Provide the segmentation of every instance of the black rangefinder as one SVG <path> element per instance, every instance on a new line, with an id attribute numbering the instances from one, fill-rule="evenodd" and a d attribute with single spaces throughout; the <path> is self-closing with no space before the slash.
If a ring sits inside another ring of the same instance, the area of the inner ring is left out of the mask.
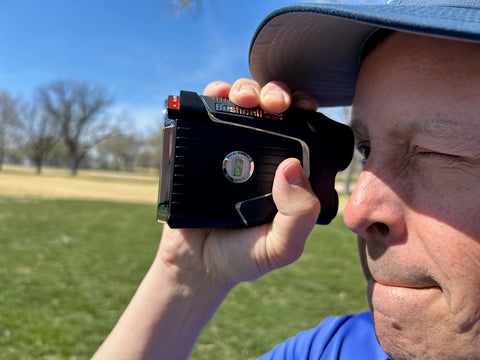
<path id="1" fill-rule="evenodd" d="M 285 159 L 293 157 L 299 159 L 321 204 L 321 211 L 317 224 L 328 224 L 336 215 L 338 208 L 338 196 L 334 186 L 337 172 L 347 167 L 353 156 L 353 136 L 349 127 L 334 121 L 317 112 L 292 108 L 281 114 L 268 113 L 259 108 L 248 109 L 239 107 L 226 99 L 199 95 L 193 92 L 181 91 L 179 96 L 171 96 L 167 99 L 162 128 L 162 152 L 157 219 L 175 228 L 236 227 L 254 226 L 272 221 L 277 211 L 272 198 L 272 184 L 277 167 Z"/>

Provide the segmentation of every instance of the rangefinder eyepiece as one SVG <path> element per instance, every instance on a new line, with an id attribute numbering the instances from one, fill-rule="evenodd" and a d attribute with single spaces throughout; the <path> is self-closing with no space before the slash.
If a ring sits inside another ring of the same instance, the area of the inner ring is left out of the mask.
<path id="1" fill-rule="evenodd" d="M 294 157 L 299 159 L 322 205 L 317 224 L 328 224 L 335 216 L 338 210 L 338 197 L 334 185 L 337 172 L 347 167 L 353 155 L 353 135 L 349 127 L 331 120 L 320 113 L 292 108 L 281 114 L 271 114 L 259 108 L 249 109 L 239 107 L 226 99 L 199 95 L 193 92 L 181 91 L 179 96 L 173 95 L 166 100 L 165 115 L 162 124 L 162 147 L 157 220 L 175 228 L 237 227 L 253 226 L 272 221 L 277 211 L 271 193 L 275 172 L 279 164 L 287 158 Z"/>

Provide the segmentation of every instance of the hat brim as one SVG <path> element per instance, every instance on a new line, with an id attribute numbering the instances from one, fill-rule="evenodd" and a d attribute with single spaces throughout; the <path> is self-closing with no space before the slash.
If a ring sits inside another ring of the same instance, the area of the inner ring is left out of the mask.
<path id="1" fill-rule="evenodd" d="M 298 4 L 281 8 L 268 15 L 258 27 L 252 39 L 249 58 L 250 70 L 253 78 L 262 84 L 275 80 L 285 82 L 293 90 L 308 90 L 316 96 L 321 106 L 333 106 L 350 105 L 353 99 L 363 45 L 370 35 L 380 28 L 467 41 L 480 41 L 480 9 L 436 6 L 400 5 L 349 5 L 327 4 Z"/>

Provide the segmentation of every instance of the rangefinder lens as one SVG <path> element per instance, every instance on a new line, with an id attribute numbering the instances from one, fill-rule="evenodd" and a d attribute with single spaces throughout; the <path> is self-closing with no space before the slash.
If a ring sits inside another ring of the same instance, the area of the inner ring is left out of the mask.
<path id="1" fill-rule="evenodd" d="M 228 154 L 225 158 L 223 162 L 223 171 L 226 178 L 233 183 L 241 183 L 245 182 L 251 178 L 253 174 L 254 167 L 254 163 L 252 158 L 246 153 L 242 151 L 235 151 Z"/>

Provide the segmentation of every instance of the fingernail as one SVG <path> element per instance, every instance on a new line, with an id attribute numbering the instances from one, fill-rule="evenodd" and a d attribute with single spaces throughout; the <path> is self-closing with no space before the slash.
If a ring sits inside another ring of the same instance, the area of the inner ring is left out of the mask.
<path id="1" fill-rule="evenodd" d="M 275 89 L 273 89 L 266 92 L 265 96 L 268 96 L 280 98 L 284 98 L 284 97 L 283 93 L 279 90 Z"/>
<path id="2" fill-rule="evenodd" d="M 284 175 L 287 181 L 290 185 L 300 185 L 304 183 L 304 174 L 303 170 L 295 165 L 291 164 L 293 165 L 288 166 L 284 171 Z"/>
<path id="3" fill-rule="evenodd" d="M 239 88 L 239 93 L 255 95 L 257 95 L 257 91 L 256 90 L 253 86 L 245 84 Z"/>
<path id="4" fill-rule="evenodd" d="M 282 103 L 284 104 L 289 103 L 290 100 L 289 99 L 287 95 L 283 92 L 277 89 L 273 89 L 268 91 L 264 94 L 264 97 L 272 99 L 273 98 L 278 100 Z"/>

